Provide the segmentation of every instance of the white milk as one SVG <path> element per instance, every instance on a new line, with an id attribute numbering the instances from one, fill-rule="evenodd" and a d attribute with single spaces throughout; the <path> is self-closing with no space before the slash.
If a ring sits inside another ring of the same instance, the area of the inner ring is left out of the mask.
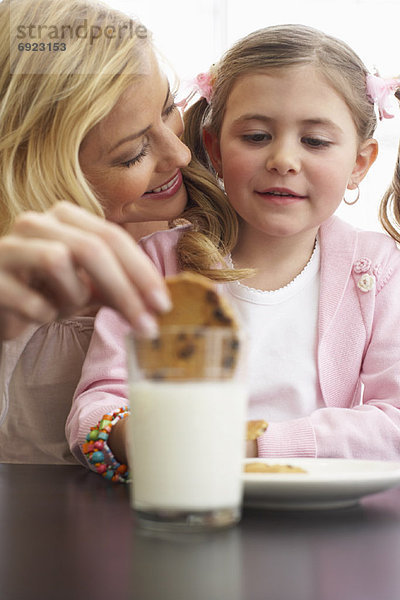
<path id="1" fill-rule="evenodd" d="M 242 462 L 245 450 L 245 428 L 247 401 L 246 390 L 240 383 L 228 381 L 187 382 L 153 382 L 146 381 L 130 384 L 131 418 L 131 445 L 130 449 L 135 508 L 143 511 L 155 509 L 203 510 L 234 507 L 240 504 L 242 491 L 241 480 Z"/>

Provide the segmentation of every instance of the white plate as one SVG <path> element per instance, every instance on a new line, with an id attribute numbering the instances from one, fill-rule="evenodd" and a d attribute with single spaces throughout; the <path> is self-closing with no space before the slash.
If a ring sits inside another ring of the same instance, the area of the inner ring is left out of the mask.
<path id="1" fill-rule="evenodd" d="M 245 459 L 244 463 L 260 462 L 298 466 L 304 468 L 308 473 L 244 473 L 244 505 L 284 510 L 341 508 L 354 505 L 364 496 L 386 490 L 400 485 L 400 462 L 362 460 L 289 458 L 259 459 Z"/>

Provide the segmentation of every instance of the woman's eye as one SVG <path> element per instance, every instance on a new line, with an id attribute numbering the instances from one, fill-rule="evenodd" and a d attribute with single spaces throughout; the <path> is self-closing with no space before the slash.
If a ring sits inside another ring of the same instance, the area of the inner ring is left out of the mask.
<path id="1" fill-rule="evenodd" d="M 331 142 L 328 141 L 323 139 L 311 137 L 302 137 L 302 142 L 309 146 L 313 148 L 326 147 L 330 146 Z"/>
<path id="2" fill-rule="evenodd" d="M 136 156 L 129 160 L 121 163 L 122 166 L 128 168 L 136 164 L 137 164 L 148 154 L 149 144 L 145 144 L 147 145 L 144 145 L 141 151 Z"/>
<path id="3" fill-rule="evenodd" d="M 171 115 L 177 108 L 177 106 L 174 99 L 172 103 L 168 106 L 166 107 L 164 111 L 163 116 L 167 117 Z"/>

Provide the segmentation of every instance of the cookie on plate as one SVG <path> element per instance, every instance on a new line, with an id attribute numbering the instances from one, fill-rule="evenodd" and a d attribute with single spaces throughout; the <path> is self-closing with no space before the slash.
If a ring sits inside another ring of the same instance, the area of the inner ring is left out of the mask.
<path id="1" fill-rule="evenodd" d="M 244 471 L 248 473 L 306 473 L 307 471 L 300 467 L 295 466 L 288 464 L 270 464 L 262 462 L 256 462 L 252 463 L 247 463 L 244 468 Z"/>

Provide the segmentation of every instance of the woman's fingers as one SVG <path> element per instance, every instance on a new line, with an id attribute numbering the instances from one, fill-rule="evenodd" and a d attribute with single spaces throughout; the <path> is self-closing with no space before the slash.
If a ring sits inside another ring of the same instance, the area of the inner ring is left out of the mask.
<path id="1" fill-rule="evenodd" d="M 49 276 L 47 291 L 53 294 L 52 300 L 63 309 L 69 305 L 83 306 L 83 301 L 78 302 L 78 296 L 87 303 L 87 289 L 94 286 L 96 299 L 119 310 L 138 332 L 145 335 L 155 335 L 157 326 L 152 312 L 168 310 L 170 303 L 164 282 L 152 263 L 129 235 L 120 227 L 103 220 L 69 203 L 62 202 L 46 214 L 24 213 L 17 221 L 14 228 L 15 233 L 22 238 L 57 242 L 59 246 L 54 246 L 51 255 L 43 265 L 43 273 Z M 65 294 L 65 301 L 61 300 L 60 294 Z"/>
<path id="2" fill-rule="evenodd" d="M 99 218 L 84 210 L 67 202 L 60 202 L 53 208 L 53 213 L 60 221 L 75 226 L 79 221 L 80 227 L 100 237 L 114 253 L 129 279 L 135 286 L 149 308 L 162 312 L 171 308 L 169 294 L 163 278 L 153 264 L 129 234 L 120 226 Z"/>
<path id="3" fill-rule="evenodd" d="M 0 265 L 0 339 L 6 340 L 14 338 L 20 334 L 26 327 L 29 323 L 36 322 L 43 323 L 57 317 L 58 310 L 41 294 L 32 289 L 25 283 L 26 263 L 21 256 L 22 264 L 20 267 L 14 256 L 10 255 L 13 264 L 9 272 L 10 265 Z M 0 258 L 4 259 L 4 253 L 1 249 L 0 254 Z M 20 279 L 23 268 L 24 276 Z M 15 268 L 18 271 L 16 276 L 14 272 Z M 29 258 L 31 261 L 32 255 Z"/>
<path id="4" fill-rule="evenodd" d="M 90 298 L 90 292 L 87 285 L 77 275 L 76 270 L 69 247 L 59 241 L 30 238 L 22 238 L 12 235 L 0 239 L 0 268 L 3 274 L 8 273 L 19 280 L 20 285 L 25 284 L 25 289 L 34 290 L 46 298 L 48 302 L 58 307 L 60 311 L 67 312 L 70 305 L 75 311 L 77 307 L 85 306 Z"/>
<path id="5" fill-rule="evenodd" d="M 53 306 L 46 301 L 42 296 L 21 283 L 12 276 L 0 270 L 0 339 L 11 339 L 17 336 L 30 322 L 45 322 L 56 317 L 57 313 Z"/>
<path id="6" fill-rule="evenodd" d="M 54 319 L 60 314 L 70 314 L 86 304 L 90 296 L 89 289 L 78 279 L 68 251 L 57 241 L 32 239 L 9 235 L 0 239 L 0 339 L 10 339 L 17 336 L 29 323 L 36 322 L 43 323 Z"/>

